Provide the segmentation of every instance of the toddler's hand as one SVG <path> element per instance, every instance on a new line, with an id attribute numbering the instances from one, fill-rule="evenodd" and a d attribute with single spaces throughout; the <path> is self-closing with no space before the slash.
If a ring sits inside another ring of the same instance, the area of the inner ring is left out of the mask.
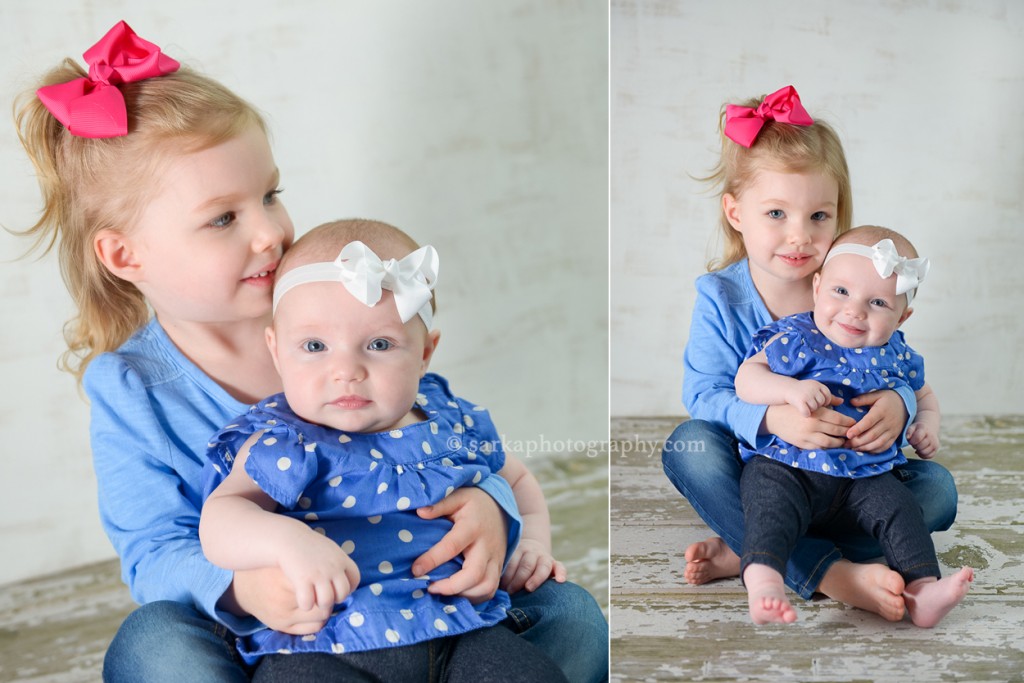
<path id="1" fill-rule="evenodd" d="M 813 380 L 803 380 L 793 384 L 793 389 L 789 391 L 786 397 L 786 402 L 798 410 L 803 417 L 810 417 L 813 412 L 819 408 L 832 405 L 833 399 L 831 392 L 824 384 Z"/>
<path id="2" fill-rule="evenodd" d="M 554 578 L 557 582 L 562 583 L 566 581 L 566 570 L 563 564 L 555 559 L 550 551 L 541 542 L 530 539 L 522 539 L 509 561 L 501 578 L 501 586 L 508 594 L 513 594 L 525 588 L 529 592 L 534 591 L 549 578 Z"/>
<path id="3" fill-rule="evenodd" d="M 308 610 L 314 607 L 331 608 L 345 599 L 359 584 L 360 574 L 357 566 L 334 541 L 312 530 L 307 533 L 296 534 L 290 546 L 282 551 L 279 562 L 282 571 L 294 586 L 297 605 L 300 610 Z"/>
<path id="4" fill-rule="evenodd" d="M 940 445 L 938 435 L 934 430 L 920 422 L 915 422 L 908 429 L 906 433 L 907 440 L 915 450 L 918 456 L 924 459 L 931 459 L 939 449 Z"/>

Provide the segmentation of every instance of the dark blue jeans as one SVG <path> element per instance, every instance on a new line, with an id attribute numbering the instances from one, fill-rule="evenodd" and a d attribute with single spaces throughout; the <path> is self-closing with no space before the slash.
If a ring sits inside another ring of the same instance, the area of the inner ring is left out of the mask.
<path id="1" fill-rule="evenodd" d="M 234 636 L 226 628 L 201 614 L 191 606 L 169 601 L 153 602 L 138 608 L 123 623 L 105 655 L 103 681 L 109 682 L 181 683 L 249 682 L 251 673 L 244 666 L 234 646 Z M 513 595 L 508 618 L 494 629 L 507 629 L 530 643 L 555 662 L 570 682 L 595 683 L 608 680 L 608 625 L 595 599 L 587 591 L 572 583 L 559 584 L 549 580 L 532 593 L 523 591 Z M 306 662 L 289 664 L 303 669 L 309 680 L 326 680 L 316 676 L 326 675 L 333 669 L 306 668 Z M 328 666 L 334 663 L 312 657 L 307 667 Z"/>
<path id="2" fill-rule="evenodd" d="M 866 478 L 843 478 L 795 468 L 767 457 L 755 456 L 743 466 L 740 485 L 745 525 L 740 574 L 752 563 L 767 565 L 782 574 L 786 574 L 786 563 L 799 538 L 812 528 L 822 533 L 850 534 L 861 530 L 878 540 L 889 567 L 900 574 L 907 583 L 925 577 L 941 577 L 934 547 L 913 494 L 890 472 Z"/>
<path id="3" fill-rule="evenodd" d="M 703 420 L 689 420 L 678 426 L 666 441 L 662 455 L 664 470 L 669 479 L 711 529 L 739 556 L 742 552 L 744 525 L 740 491 L 741 462 L 736 439 L 726 430 Z M 853 533 L 826 537 L 806 535 L 800 539 L 790 556 L 785 573 L 787 585 L 804 599 L 810 599 L 830 566 L 842 557 L 852 561 L 863 561 L 882 556 L 883 552 L 877 542 L 867 534 Z M 910 491 L 921 508 L 926 527 L 931 532 L 946 530 L 953 524 L 957 508 L 957 494 L 953 478 L 945 468 L 931 461 L 912 460 L 894 470 L 895 475 Z"/>
<path id="4" fill-rule="evenodd" d="M 291 654 L 266 656 L 260 661 L 252 678 L 253 683 L 343 682 L 374 683 L 404 683 L 420 681 L 424 683 L 477 683 L 481 681 L 506 681 L 510 683 L 563 683 L 567 680 L 555 664 L 535 646 L 500 625 L 475 630 L 462 634 L 400 647 L 338 655 L 324 654 Z"/>

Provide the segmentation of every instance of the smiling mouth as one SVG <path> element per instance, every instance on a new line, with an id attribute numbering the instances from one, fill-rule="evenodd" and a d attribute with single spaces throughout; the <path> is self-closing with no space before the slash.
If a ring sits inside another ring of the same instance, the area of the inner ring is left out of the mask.
<path id="1" fill-rule="evenodd" d="M 836 324 L 847 334 L 851 336 L 858 336 L 863 335 L 866 331 L 841 323 Z"/>
<path id="2" fill-rule="evenodd" d="M 278 264 L 276 263 L 271 263 L 264 270 L 244 278 L 243 281 L 260 283 L 265 282 L 272 281 Z"/>
<path id="3" fill-rule="evenodd" d="M 781 254 L 777 256 L 785 263 L 796 266 L 803 265 L 813 257 L 809 254 L 796 253 L 792 254 Z"/>

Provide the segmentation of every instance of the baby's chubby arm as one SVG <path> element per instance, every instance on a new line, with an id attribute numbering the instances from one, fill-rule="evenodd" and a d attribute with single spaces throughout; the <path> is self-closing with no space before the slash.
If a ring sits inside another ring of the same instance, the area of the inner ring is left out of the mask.
<path id="1" fill-rule="evenodd" d="M 801 415 L 808 417 L 819 408 L 833 405 L 837 402 L 824 384 L 813 380 L 800 380 L 773 372 L 770 368 L 764 350 L 742 362 L 738 370 L 735 380 L 737 396 L 747 403 L 765 405 L 778 405 L 786 403 L 798 410 Z"/>
<path id="2" fill-rule="evenodd" d="M 356 588 L 360 579 L 358 568 L 334 541 L 314 531 L 300 521 L 274 512 L 277 506 L 276 502 L 258 487 L 244 469 L 251 445 L 263 434 L 259 432 L 249 439 L 240 450 L 230 473 L 205 501 L 201 514 L 199 533 L 204 553 L 213 564 L 233 571 L 279 567 L 293 585 L 299 610 L 308 610 L 316 606 L 329 608 L 343 600 Z"/>
<path id="3" fill-rule="evenodd" d="M 559 583 L 566 581 L 566 569 L 562 563 L 554 559 L 552 549 L 549 511 L 540 485 L 521 460 L 510 454 L 506 454 L 505 464 L 498 473 L 508 482 L 512 489 L 522 520 L 522 532 L 519 544 L 509 560 L 502 576 L 501 587 L 511 594 L 524 588 L 532 592 L 551 576 Z"/>
<path id="4" fill-rule="evenodd" d="M 921 458 L 928 459 L 932 458 L 939 449 L 940 409 L 936 394 L 926 382 L 915 394 L 917 400 L 918 410 L 914 421 L 908 429 L 906 435 L 907 440 Z"/>

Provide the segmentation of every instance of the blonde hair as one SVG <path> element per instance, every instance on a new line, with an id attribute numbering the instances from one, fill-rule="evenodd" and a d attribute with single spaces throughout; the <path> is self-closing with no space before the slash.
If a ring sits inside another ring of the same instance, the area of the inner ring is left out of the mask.
<path id="1" fill-rule="evenodd" d="M 804 126 L 766 121 L 750 148 L 743 147 L 724 135 L 726 104 L 719 115 L 719 131 L 721 139 L 721 158 L 711 174 L 701 179 L 719 188 L 719 200 L 727 193 L 738 197 L 760 170 L 768 169 L 791 173 L 819 172 L 835 180 L 838 186 L 838 198 L 836 214 L 836 236 L 848 231 L 852 224 L 852 192 L 849 172 L 843 148 L 837 134 L 826 122 L 816 119 L 812 125 Z M 720 225 L 724 241 L 723 254 L 706 265 L 709 271 L 719 270 L 743 259 L 747 255 L 741 236 L 730 224 L 723 210 L 720 216 Z M 739 104 L 756 108 L 764 98 L 760 97 Z"/>
<path id="2" fill-rule="evenodd" d="M 35 168 L 45 204 L 38 222 L 18 234 L 36 238 L 32 250 L 41 248 L 44 254 L 57 247 L 61 274 L 77 308 L 77 315 L 65 324 L 64 333 L 67 347 L 58 364 L 80 380 L 89 362 L 99 354 L 116 349 L 149 319 L 149 309 L 141 292 L 132 284 L 114 276 L 102 265 L 94 249 L 94 239 L 101 230 L 127 231 L 148 201 L 161 167 L 171 155 L 199 151 L 233 138 L 253 125 L 266 132 L 264 120 L 254 107 L 217 82 L 185 67 L 168 75 L 120 85 L 127 109 L 129 132 L 126 136 L 98 139 L 74 136 L 45 108 L 36 95 L 37 87 L 66 82 L 88 74 L 70 58 L 46 74 L 36 88 L 21 94 L 14 102 L 14 118 L 19 138 Z"/>
<path id="3" fill-rule="evenodd" d="M 401 259 L 421 246 L 408 234 L 396 227 L 382 221 L 367 219 L 341 219 L 322 224 L 310 230 L 295 241 L 285 254 L 276 273 L 276 278 L 280 279 L 287 271 L 299 266 L 322 261 L 333 261 L 345 245 L 357 240 L 363 242 L 382 259 Z M 436 291 L 431 299 L 432 310 L 436 313 Z"/>

